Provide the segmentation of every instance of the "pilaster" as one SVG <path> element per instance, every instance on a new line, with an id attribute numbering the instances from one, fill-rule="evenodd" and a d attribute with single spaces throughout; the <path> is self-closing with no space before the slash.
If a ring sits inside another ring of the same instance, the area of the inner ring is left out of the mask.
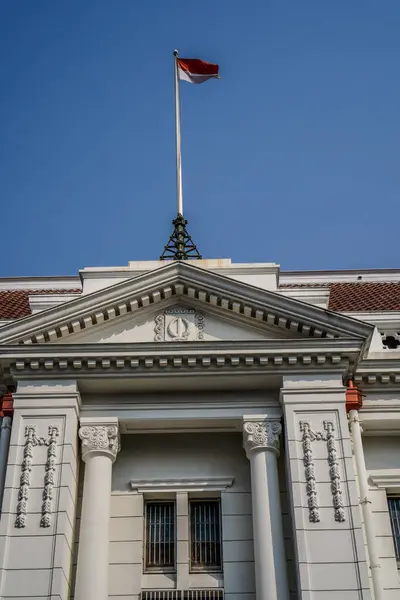
<path id="1" fill-rule="evenodd" d="M 298 587 L 300 600 L 323 600 L 329 595 L 330 600 L 342 600 L 345 594 L 346 599 L 370 600 L 370 592 L 361 524 L 361 517 L 355 482 L 355 475 L 347 422 L 345 389 L 340 374 L 331 373 L 323 375 L 284 376 L 281 398 L 285 421 L 285 445 L 298 571 Z"/>
<path id="2" fill-rule="evenodd" d="M 14 404 L 14 415 L 4 493 L 2 517 L 0 523 L 0 563 L 1 573 L 0 596 L 26 598 L 43 597 L 60 600 L 69 599 L 77 488 L 78 463 L 77 454 L 77 431 L 80 406 L 80 398 L 75 380 L 48 380 L 44 381 L 23 381 L 18 384 L 17 392 L 13 394 Z"/>

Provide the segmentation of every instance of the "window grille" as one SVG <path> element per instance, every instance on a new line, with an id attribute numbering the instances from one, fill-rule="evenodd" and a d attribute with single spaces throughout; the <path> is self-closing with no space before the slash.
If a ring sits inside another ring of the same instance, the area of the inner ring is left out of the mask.
<path id="1" fill-rule="evenodd" d="M 147 590 L 141 592 L 141 600 L 223 600 L 224 596 L 222 589 L 199 590 L 193 589 L 191 590 Z"/>
<path id="2" fill-rule="evenodd" d="M 221 570 L 221 546 L 220 523 L 220 505 L 219 501 L 190 501 L 190 562 L 192 570 Z"/>
<path id="3" fill-rule="evenodd" d="M 391 524 L 393 535 L 396 557 L 399 562 L 400 558 L 400 497 L 389 497 L 388 500 L 389 511 Z"/>
<path id="4" fill-rule="evenodd" d="M 165 568 L 172 569 L 175 565 L 175 502 L 146 502 L 146 530 L 145 553 L 145 565 L 146 569 L 160 569 Z"/>

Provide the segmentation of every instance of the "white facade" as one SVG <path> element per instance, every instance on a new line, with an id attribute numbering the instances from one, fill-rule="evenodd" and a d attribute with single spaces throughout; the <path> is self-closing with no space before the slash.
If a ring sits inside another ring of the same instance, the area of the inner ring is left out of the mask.
<path id="1" fill-rule="evenodd" d="M 5 600 L 29 598 L 59 600 L 187 600 L 359 600 L 400 600 L 400 579 L 388 499 L 400 494 L 400 352 L 383 345 L 382 339 L 400 332 L 400 314 L 395 310 L 329 311 L 330 283 L 360 281 L 359 273 L 281 273 L 277 264 L 236 265 L 226 260 L 129 263 L 128 267 L 81 270 L 79 280 L 0 282 L 0 289 L 42 289 L 43 293 L 29 296 L 31 315 L 18 320 L 4 319 L 0 328 L 0 380 L 13 391 L 14 412 L 0 526 L 0 599 Z M 197 530 L 193 520 L 196 506 L 219 511 L 213 522 L 214 533 L 205 533 L 206 511 Z M 400 282 L 400 272 L 363 272 L 363 281 Z M 216 560 L 194 557 L 195 548 L 206 549 L 206 536 Z M 364 394 L 362 408 L 351 399 L 362 400 L 356 388 L 346 391 L 349 380 Z M 82 293 L 44 293 L 56 289 L 81 288 Z M 153 565 L 149 546 L 160 553 Z"/>

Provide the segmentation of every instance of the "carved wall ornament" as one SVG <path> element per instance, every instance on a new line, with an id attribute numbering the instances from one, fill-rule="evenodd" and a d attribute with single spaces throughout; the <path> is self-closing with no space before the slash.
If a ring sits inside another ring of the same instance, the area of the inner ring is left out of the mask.
<path id="1" fill-rule="evenodd" d="M 23 459 L 21 466 L 20 487 L 18 493 L 15 527 L 24 528 L 26 524 L 27 507 L 30 484 L 31 484 L 30 477 L 32 469 L 33 459 L 33 446 L 48 446 L 47 457 L 45 468 L 44 484 L 40 526 L 43 527 L 50 527 L 52 510 L 53 489 L 55 481 L 56 459 L 56 452 L 57 438 L 59 434 L 59 430 L 58 426 L 50 425 L 48 431 L 48 437 L 36 437 L 36 427 L 32 425 L 25 426 L 25 441 Z"/>
<path id="2" fill-rule="evenodd" d="M 169 341 L 192 341 L 204 339 L 205 321 L 204 315 L 197 313 L 192 309 L 178 308 L 172 308 L 156 315 L 154 319 L 154 341 L 160 342 Z"/>
<path id="3" fill-rule="evenodd" d="M 49 429 L 48 440 L 43 442 L 48 446 L 47 459 L 45 467 L 46 474 L 45 475 L 42 509 L 42 515 L 40 525 L 43 527 L 51 527 L 51 518 L 53 494 L 53 487 L 55 483 L 56 457 L 56 446 L 59 433 L 58 427 L 54 426 L 50 426 Z"/>
<path id="4" fill-rule="evenodd" d="M 345 522 L 345 516 L 339 469 L 334 431 L 334 424 L 330 421 L 323 421 L 324 428 L 323 432 L 316 432 L 312 430 L 308 421 L 300 421 L 300 430 L 303 434 L 302 439 L 304 457 L 303 458 L 305 468 L 306 490 L 308 498 L 309 516 L 310 522 L 320 522 L 320 516 L 316 486 L 315 467 L 313 459 L 312 446 L 312 442 L 318 441 L 322 441 L 326 442 L 327 448 L 327 456 L 331 485 L 332 499 L 334 510 L 334 514 L 336 522 Z"/>
<path id="5" fill-rule="evenodd" d="M 345 522 L 345 516 L 343 499 L 341 487 L 341 482 L 339 470 L 339 466 L 337 456 L 336 443 L 334 435 L 334 424 L 330 421 L 324 421 L 324 428 L 326 432 L 326 436 L 328 452 L 328 463 L 330 467 L 330 472 L 331 486 L 335 516 L 335 520 L 339 522 Z"/>
<path id="6" fill-rule="evenodd" d="M 79 432 L 79 436 L 82 441 L 82 457 L 84 461 L 88 453 L 96 451 L 109 454 L 112 459 L 115 460 L 120 448 L 118 432 L 118 427 L 114 425 L 88 425 L 80 428 Z"/>
<path id="7" fill-rule="evenodd" d="M 165 314 L 159 314 L 155 316 L 155 325 L 154 330 L 155 336 L 154 341 L 159 342 L 165 341 L 164 340 L 165 318 Z"/>
<path id="8" fill-rule="evenodd" d="M 243 431 L 244 445 L 247 455 L 253 450 L 261 448 L 270 449 L 279 454 L 279 450 L 280 444 L 279 439 L 282 429 L 281 422 L 274 420 L 267 420 L 258 422 L 252 421 L 244 422 Z"/>
<path id="9" fill-rule="evenodd" d="M 309 422 L 305 421 L 300 421 L 300 429 L 303 433 L 302 444 L 303 442 L 303 448 L 306 484 L 306 489 L 308 498 L 309 518 L 310 522 L 320 522 L 320 517 L 316 487 L 315 467 L 313 461 L 312 446 L 311 442 L 316 439 L 315 434 L 311 431 Z"/>

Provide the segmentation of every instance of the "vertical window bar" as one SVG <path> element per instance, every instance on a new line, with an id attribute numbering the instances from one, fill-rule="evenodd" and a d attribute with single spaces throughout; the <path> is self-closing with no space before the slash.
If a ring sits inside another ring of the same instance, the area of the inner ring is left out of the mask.
<path id="1" fill-rule="evenodd" d="M 197 569 L 203 570 L 208 568 L 215 570 L 221 568 L 220 511 L 219 502 L 214 500 L 212 501 L 192 501 L 190 504 L 190 532 L 191 538 L 190 542 L 191 554 L 191 567 Z"/>
<path id="2" fill-rule="evenodd" d="M 208 507 L 209 518 L 208 527 L 208 537 L 209 541 L 208 545 L 209 549 L 209 559 L 208 559 L 210 564 L 215 564 L 214 549 L 213 525 L 213 523 L 214 505 L 210 504 Z"/>
<path id="3" fill-rule="evenodd" d="M 157 516 L 156 520 L 157 532 L 157 555 L 156 559 L 158 564 L 163 564 L 162 549 L 162 523 L 163 519 L 164 507 L 160 503 L 157 507 Z"/>
<path id="4" fill-rule="evenodd" d="M 174 549 L 175 539 L 175 511 L 173 502 L 148 502 L 146 505 L 146 548 L 145 555 L 147 568 L 153 568 L 174 567 L 175 557 Z M 152 600 L 159 600 L 155 591 Z"/>

